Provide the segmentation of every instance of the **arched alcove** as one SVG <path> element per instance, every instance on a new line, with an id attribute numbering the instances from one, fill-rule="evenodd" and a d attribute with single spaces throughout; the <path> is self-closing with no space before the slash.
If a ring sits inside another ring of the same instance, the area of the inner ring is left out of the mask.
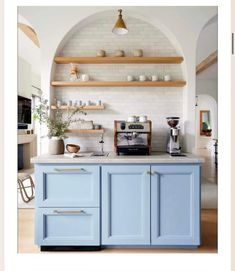
<path id="1" fill-rule="evenodd" d="M 59 91 L 53 91 L 51 97 L 52 101 L 56 99 L 61 101 L 67 103 L 71 100 L 85 102 L 89 100 L 95 103 L 100 100 L 106 105 L 106 109 L 101 112 L 88 112 L 87 116 L 82 118 L 86 120 L 92 120 L 96 123 L 101 124 L 105 129 L 105 150 L 113 150 L 113 132 L 114 120 L 125 120 L 132 115 L 147 115 L 149 119 L 153 121 L 153 150 L 165 151 L 168 128 L 166 121 L 166 117 L 171 116 L 177 116 L 181 118 L 181 123 L 182 128 L 184 123 L 183 114 L 183 88 L 156 88 L 140 87 L 136 88 L 132 87 L 118 88 L 105 87 L 94 88 L 90 87 L 82 88 L 67 88 L 61 87 Z M 129 11 L 129 13 L 124 15 L 124 19 L 129 30 L 128 34 L 123 36 L 117 36 L 111 31 L 116 19 L 116 13 L 112 10 L 92 16 L 75 26 L 63 39 L 57 49 L 56 55 L 65 56 L 95 56 L 98 51 L 102 49 L 105 50 L 108 56 L 113 56 L 116 50 L 124 50 L 126 56 L 132 56 L 135 49 L 143 49 L 145 56 L 176 56 L 181 55 L 180 50 L 168 37 L 161 29 L 137 17 Z M 89 74 L 90 80 L 117 81 L 122 81 L 126 80 L 127 75 L 133 75 L 137 81 L 140 75 L 145 75 L 149 77 L 156 74 L 162 79 L 165 74 L 169 74 L 173 80 L 185 79 L 184 66 L 184 64 L 117 64 L 113 65 L 107 64 L 89 64 L 77 65 L 81 74 Z M 55 80 L 69 81 L 70 64 L 53 65 L 51 78 Z M 87 136 L 74 136 L 70 135 L 69 141 L 78 141 L 83 150 L 89 150 L 97 148 L 97 143 L 99 139 L 90 140 L 88 145 Z"/>

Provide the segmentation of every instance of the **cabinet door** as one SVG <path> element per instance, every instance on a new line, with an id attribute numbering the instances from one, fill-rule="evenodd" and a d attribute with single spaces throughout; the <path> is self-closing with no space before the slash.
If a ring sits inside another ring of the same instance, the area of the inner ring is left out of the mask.
<path id="1" fill-rule="evenodd" d="M 127 245 L 150 244 L 150 173 L 149 175 L 150 166 L 135 165 L 125 166 L 114 165 L 112 166 L 103 166 L 102 169 L 102 245 Z"/>
<path id="2" fill-rule="evenodd" d="M 36 241 L 37 245 L 42 246 L 53 246 L 57 245 L 61 246 L 72 245 L 70 246 L 96 245 L 100 245 L 100 235 L 99 231 L 100 227 L 99 214 L 99 208 L 37 208 L 36 213 Z"/>
<path id="3" fill-rule="evenodd" d="M 35 174 L 36 172 L 36 201 L 37 207 L 99 207 L 100 181 L 100 166 L 84 165 L 48 165 L 40 164 L 36 166 Z"/>
<path id="4" fill-rule="evenodd" d="M 151 243 L 154 245 L 200 245 L 200 165 L 156 165 L 151 168 L 152 173 L 151 182 Z"/>

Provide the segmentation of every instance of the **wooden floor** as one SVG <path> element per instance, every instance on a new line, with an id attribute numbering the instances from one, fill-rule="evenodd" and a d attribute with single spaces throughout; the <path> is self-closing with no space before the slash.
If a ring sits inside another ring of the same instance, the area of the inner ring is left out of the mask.
<path id="1" fill-rule="evenodd" d="M 92 253 L 217 253 L 217 212 L 214 208 L 210 210 L 202 210 L 201 217 L 201 232 L 202 244 L 199 248 L 195 249 L 158 249 L 154 248 L 146 249 L 138 249 L 110 248 L 102 250 L 99 252 L 89 252 Z M 39 248 L 34 245 L 34 209 L 19 209 L 18 214 L 18 253 L 47 253 L 49 252 L 40 252 Z M 74 252 L 77 253 L 82 253 L 80 252 Z"/>

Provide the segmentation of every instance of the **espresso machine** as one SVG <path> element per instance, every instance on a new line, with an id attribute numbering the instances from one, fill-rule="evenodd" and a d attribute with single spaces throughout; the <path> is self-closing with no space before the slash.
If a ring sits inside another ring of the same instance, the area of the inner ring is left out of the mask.
<path id="1" fill-rule="evenodd" d="M 134 122 L 120 121 L 116 120 L 115 122 L 114 120 L 114 144 L 115 150 L 117 155 L 149 155 L 151 150 L 151 121 L 141 122 Z"/>
<path id="2" fill-rule="evenodd" d="M 179 117 L 167 117 L 167 122 L 170 127 L 170 131 L 168 137 L 167 148 L 167 152 L 173 156 L 180 156 L 181 154 L 180 137 L 180 128 L 178 125 L 179 121 Z"/>

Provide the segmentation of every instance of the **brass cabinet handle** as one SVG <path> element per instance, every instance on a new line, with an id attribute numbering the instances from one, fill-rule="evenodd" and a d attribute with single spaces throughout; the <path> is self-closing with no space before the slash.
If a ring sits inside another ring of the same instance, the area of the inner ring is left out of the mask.
<path id="1" fill-rule="evenodd" d="M 147 171 L 146 173 L 150 175 L 153 175 L 158 173 L 155 171 Z"/>
<path id="2" fill-rule="evenodd" d="M 58 214 L 63 214 L 61 215 L 66 214 L 77 214 L 77 215 L 81 214 L 85 214 L 86 212 L 83 210 L 66 210 L 68 211 L 64 210 L 54 210 L 53 213 Z"/>
<path id="3" fill-rule="evenodd" d="M 54 171 L 61 172 L 77 172 L 75 171 L 80 172 L 85 172 L 87 171 L 83 168 L 54 168 Z"/>

